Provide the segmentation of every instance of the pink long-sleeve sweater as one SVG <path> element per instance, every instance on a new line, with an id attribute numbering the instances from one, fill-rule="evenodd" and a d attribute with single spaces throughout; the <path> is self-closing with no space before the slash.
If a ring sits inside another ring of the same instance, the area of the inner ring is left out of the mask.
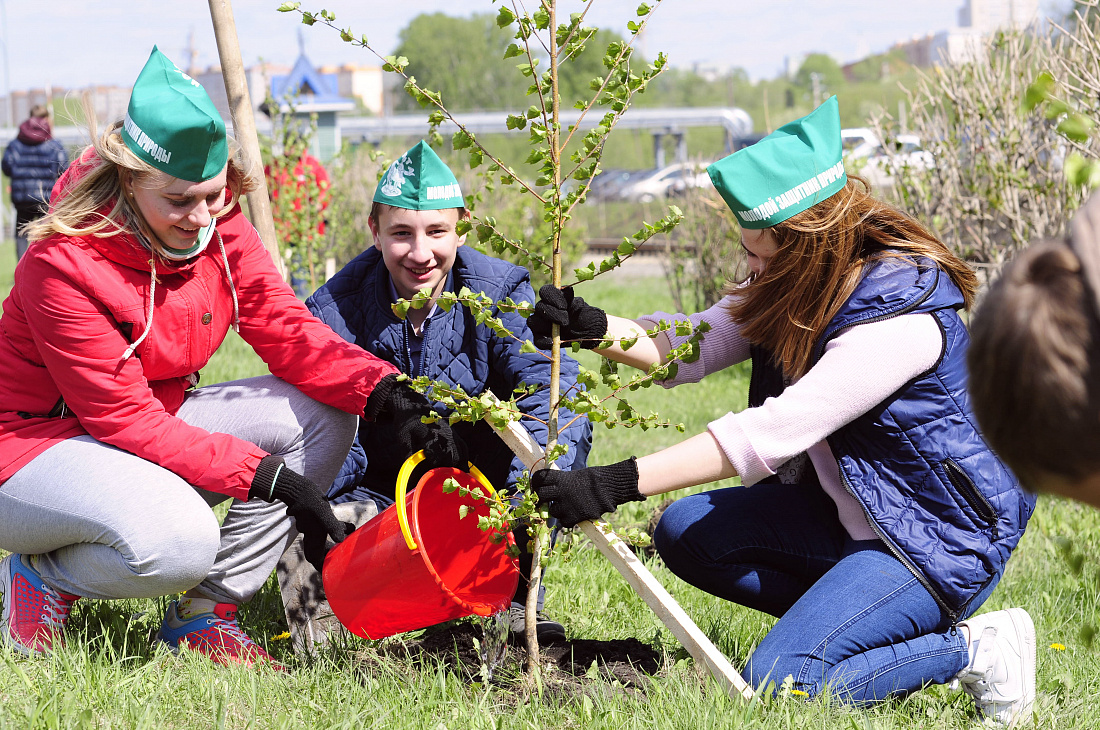
<path id="1" fill-rule="evenodd" d="M 910 380 L 932 368 L 939 359 L 943 345 L 942 333 L 932 314 L 910 314 L 849 328 L 829 341 L 821 358 L 805 375 L 791 383 L 780 396 L 768 399 L 760 406 L 726 414 L 707 426 L 747 487 L 776 472 L 778 466 L 806 451 L 824 490 L 835 501 L 841 523 L 854 540 L 878 539 L 859 504 L 841 484 L 838 463 L 825 438 L 887 398 Z M 663 382 L 664 388 L 699 381 L 702 377 L 749 358 L 749 345 L 727 313 L 729 296 L 706 311 L 689 316 L 659 312 L 637 320 L 650 329 L 660 320 L 706 322 L 712 327 L 700 344 L 700 358 L 693 363 L 680 363 L 676 376 Z M 670 332 L 661 334 L 674 348 L 688 339 Z"/>

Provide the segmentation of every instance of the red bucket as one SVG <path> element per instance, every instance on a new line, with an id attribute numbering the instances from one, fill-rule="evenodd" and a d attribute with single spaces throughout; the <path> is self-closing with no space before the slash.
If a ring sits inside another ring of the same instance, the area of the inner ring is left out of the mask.
<path id="1" fill-rule="evenodd" d="M 341 623 L 353 633 L 373 640 L 471 615 L 488 616 L 508 608 L 519 578 L 518 561 L 506 553 L 514 541 L 510 531 L 495 545 L 490 532 L 478 529 L 478 515 L 489 515 L 489 501 L 461 494 L 459 489 L 444 494 L 443 482 L 450 477 L 469 489 L 480 487 L 493 499 L 497 499 L 494 489 L 471 463 L 471 474 L 452 468 L 434 468 L 423 476 L 412 493 L 406 494 L 407 482 L 413 469 L 424 457 L 421 451 L 405 462 L 398 477 L 397 502 L 332 549 L 324 563 L 323 584 L 330 606 Z M 469 509 L 465 518 L 458 517 L 462 504 Z"/>

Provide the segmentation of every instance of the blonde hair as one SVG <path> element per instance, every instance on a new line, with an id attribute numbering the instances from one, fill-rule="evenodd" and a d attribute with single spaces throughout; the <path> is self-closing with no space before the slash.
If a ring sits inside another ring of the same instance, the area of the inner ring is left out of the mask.
<path id="1" fill-rule="evenodd" d="M 971 269 L 916 220 L 897 209 L 872 197 L 866 180 L 851 174 L 845 187 L 831 197 L 770 228 L 778 248 L 761 274 L 742 287 L 728 286 L 725 293 L 737 295 L 728 310 L 748 340 L 767 349 L 789 377 L 800 377 L 809 369 L 812 348 L 834 316 L 853 293 L 869 262 L 888 257 L 925 257 L 935 262 L 961 290 L 966 308 L 971 307 L 978 282 Z"/>
<path id="2" fill-rule="evenodd" d="M 74 165 L 89 168 L 71 178 L 51 206 L 49 214 L 27 225 L 26 234 L 31 241 L 39 241 L 52 235 L 109 237 L 120 234 L 141 235 L 149 241 L 155 253 L 160 256 L 164 247 L 152 232 L 138 207 L 128 202 L 123 185 L 127 177 L 136 185 L 153 189 L 167 186 L 175 178 L 144 161 L 131 151 L 121 138 L 122 120 L 114 122 L 102 134 L 97 136 L 95 114 L 87 97 L 83 105 L 95 154 L 85 161 L 83 152 Z M 230 150 L 227 172 L 227 186 L 233 195 L 233 202 L 225 207 L 214 217 L 222 217 L 231 212 L 242 195 L 258 188 L 260 179 L 250 170 L 245 170 L 240 155 L 240 146 L 230 137 L 228 141 Z"/>

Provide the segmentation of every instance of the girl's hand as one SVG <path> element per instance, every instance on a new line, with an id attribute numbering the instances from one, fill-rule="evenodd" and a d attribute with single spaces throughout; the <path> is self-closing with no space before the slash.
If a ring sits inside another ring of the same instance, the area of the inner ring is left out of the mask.
<path id="1" fill-rule="evenodd" d="M 249 492 L 249 497 L 271 502 L 279 500 L 287 505 L 287 514 L 294 519 L 296 528 L 303 536 L 303 548 L 306 559 L 321 573 L 328 552 L 327 539 L 340 544 L 355 528 L 354 524 L 342 522 L 336 518 L 322 490 L 309 479 L 285 467 L 281 457 L 270 455 L 261 460 Z"/>
<path id="2" fill-rule="evenodd" d="M 534 312 L 527 321 L 529 327 L 535 336 L 533 341 L 536 347 L 548 351 L 552 346 L 552 325 L 557 324 L 560 328 L 560 336 L 563 342 L 579 341 L 582 348 L 593 349 L 603 340 L 608 328 L 608 318 L 604 311 L 586 303 L 581 297 L 575 297 L 571 286 L 561 290 L 551 285 L 544 285 L 539 292 L 540 300 L 535 306 Z"/>
<path id="3" fill-rule="evenodd" d="M 549 511 L 565 528 L 573 527 L 581 521 L 597 519 L 606 512 L 614 511 L 619 505 L 631 501 L 642 501 L 646 498 L 638 491 L 638 470 L 635 457 L 608 466 L 594 467 L 571 471 L 563 471 L 546 469 L 535 472 L 531 479 L 532 486 L 542 502 L 549 502 Z"/>

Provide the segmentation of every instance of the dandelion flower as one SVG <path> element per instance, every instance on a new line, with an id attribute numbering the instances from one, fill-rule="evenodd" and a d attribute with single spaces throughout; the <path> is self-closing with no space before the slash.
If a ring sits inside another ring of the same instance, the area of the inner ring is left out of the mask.
<path id="1" fill-rule="evenodd" d="M 1066 647 L 1064 644 L 1055 642 L 1051 644 L 1049 648 L 1058 651 L 1065 651 Z"/>
<path id="2" fill-rule="evenodd" d="M 794 689 L 790 692 L 794 696 L 805 697 L 809 697 L 808 693 L 802 690 Z"/>
<path id="3" fill-rule="evenodd" d="M 283 633 L 273 636 L 269 639 L 272 641 L 280 641 L 288 639 L 292 636 L 289 632 L 283 632 Z"/>

